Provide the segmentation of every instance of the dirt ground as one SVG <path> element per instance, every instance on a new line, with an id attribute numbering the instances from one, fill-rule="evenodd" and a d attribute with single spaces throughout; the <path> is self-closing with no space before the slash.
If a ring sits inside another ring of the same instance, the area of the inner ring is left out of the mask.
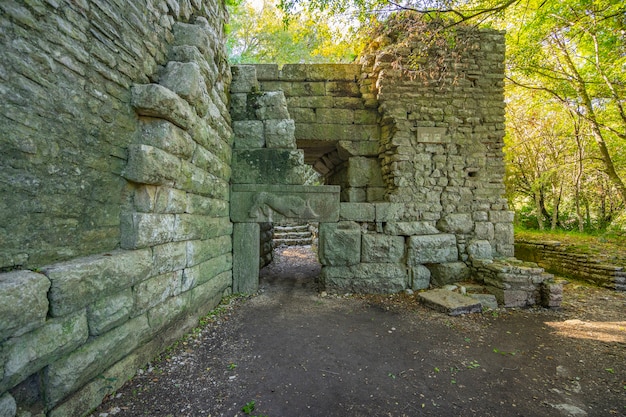
<path id="1" fill-rule="evenodd" d="M 464 316 L 452 317 L 423 308 L 415 300 L 415 295 L 365 296 L 319 294 L 315 280 L 320 268 L 310 250 L 301 247 L 279 249 L 274 264 L 262 270 L 259 295 L 231 300 L 216 318 L 209 320 L 198 332 L 158 358 L 93 413 L 93 417 L 121 416 L 198 417 L 233 416 L 543 416 L 626 416 L 626 294 L 573 283 L 566 284 L 562 311 L 534 310 L 499 310 Z"/>

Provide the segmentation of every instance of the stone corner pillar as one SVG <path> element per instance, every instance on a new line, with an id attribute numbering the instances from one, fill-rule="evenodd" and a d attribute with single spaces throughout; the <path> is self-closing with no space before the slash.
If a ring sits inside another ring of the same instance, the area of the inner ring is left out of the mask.
<path id="1" fill-rule="evenodd" d="M 260 236 L 260 225 L 257 223 L 234 223 L 233 238 L 233 293 L 239 293 L 250 294 L 254 293 L 258 290 L 259 276 Z"/>

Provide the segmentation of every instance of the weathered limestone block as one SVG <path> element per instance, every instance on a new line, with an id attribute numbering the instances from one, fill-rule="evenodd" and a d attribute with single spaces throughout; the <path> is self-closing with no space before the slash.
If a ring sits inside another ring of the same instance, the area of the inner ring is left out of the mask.
<path id="1" fill-rule="evenodd" d="M 177 214 L 173 232 L 173 239 L 178 241 L 215 238 L 216 237 L 230 235 L 232 231 L 232 225 L 227 218 L 211 218 L 207 216 L 187 214 Z"/>
<path id="2" fill-rule="evenodd" d="M 199 65 L 193 62 L 189 62 L 183 63 L 181 62 L 169 61 L 160 79 L 159 83 L 183 98 L 195 109 L 198 116 L 204 117 L 208 110 L 208 105 L 209 99 L 204 78 L 202 75 Z"/>
<path id="3" fill-rule="evenodd" d="M 426 266 L 431 271 L 431 282 L 434 286 L 441 287 L 445 285 L 467 280 L 470 276 L 471 270 L 464 262 L 447 262 L 449 263 L 430 264 Z"/>
<path id="4" fill-rule="evenodd" d="M 184 268 L 187 264 L 187 242 L 173 242 L 152 247 L 153 263 L 152 273 L 149 275 L 154 276 L 169 272 L 180 270 Z"/>
<path id="5" fill-rule="evenodd" d="M 29 271 L 14 271 L 0 274 L 0 342 L 12 335 L 19 335 L 44 325 L 48 311 L 48 304 L 47 293 L 51 285 L 49 279 L 44 275 Z M 20 303 L 14 302 L 18 299 Z"/>
<path id="6" fill-rule="evenodd" d="M 514 256 L 514 232 L 512 223 L 499 223 L 495 225 L 494 230 L 496 246 L 496 251 L 501 255 L 506 257 L 510 257 Z"/>
<path id="7" fill-rule="evenodd" d="M 172 214 L 127 213 L 123 213 L 120 218 L 121 240 L 121 247 L 124 249 L 137 249 L 144 248 L 169 242 L 173 240 L 173 236 L 176 219 L 176 215 Z"/>
<path id="8" fill-rule="evenodd" d="M 380 136 L 378 125 L 350 125 L 332 124 L 310 123 L 299 123 L 296 125 L 295 136 L 297 140 L 309 140 L 334 142 L 341 141 L 377 141 Z M 333 103 L 332 101 L 325 103 L 326 97 L 312 97 L 307 101 L 311 101 L 316 98 L 319 103 L 299 103 L 301 108 L 309 106 L 317 108 L 325 106 L 332 107 Z M 299 98 L 301 101 L 305 98 Z"/>
<path id="9" fill-rule="evenodd" d="M 468 256 L 469 254 L 470 259 L 493 259 L 493 254 L 492 247 L 489 241 L 485 240 L 474 240 L 470 242 L 467 248 Z"/>
<path id="10" fill-rule="evenodd" d="M 379 153 L 379 144 L 374 141 L 355 141 L 343 140 L 338 142 L 337 148 L 340 158 L 345 159 L 356 156 L 363 156 L 378 157 Z"/>
<path id="11" fill-rule="evenodd" d="M 277 120 L 264 120 L 264 127 L 265 141 L 267 148 L 284 149 L 296 149 L 296 145 L 294 133 L 295 131 L 295 125 L 294 120 L 287 119 Z"/>
<path id="12" fill-rule="evenodd" d="M 405 238 L 402 236 L 395 236 L 380 234 L 367 233 L 362 236 L 361 258 L 362 262 L 371 263 L 400 263 L 404 255 L 405 247 Z"/>
<path id="13" fill-rule="evenodd" d="M 185 100 L 169 89 L 159 84 L 143 84 L 133 86 L 131 91 L 132 95 L 131 104 L 139 115 L 153 117 L 167 120 L 186 130 L 195 122 L 194 112 L 191 107 Z"/>
<path id="14" fill-rule="evenodd" d="M 41 268 L 51 282 L 51 286 L 48 296 L 50 303 L 50 314 L 54 317 L 62 316 L 78 310 L 104 296 L 111 295 L 142 281 L 150 276 L 152 269 L 152 253 L 149 249 L 133 251 L 114 251 L 109 254 L 92 256 Z"/>
<path id="15" fill-rule="evenodd" d="M 182 284 L 181 290 L 184 292 L 203 284 L 218 275 L 233 268 L 233 254 L 229 253 L 226 253 L 210 259 L 206 261 L 188 268 L 183 271 Z M 253 261 L 258 264 L 258 255 Z M 258 274 L 256 278 L 258 279 Z"/>
<path id="16" fill-rule="evenodd" d="M 355 203 L 362 202 L 367 202 L 367 198 L 366 189 L 364 188 L 344 187 L 341 192 L 341 198 L 343 202 L 351 202 Z"/>
<path id="17" fill-rule="evenodd" d="M 54 406 L 62 399 L 79 388 L 139 346 L 149 335 L 150 328 L 146 315 L 141 315 L 92 340 L 58 360 L 53 362 L 45 369 L 44 378 L 45 397 L 49 407 Z"/>
<path id="18" fill-rule="evenodd" d="M 361 260 L 361 230 L 358 223 L 347 221 L 336 223 L 321 223 L 319 229 L 319 258 L 322 265 L 334 266 L 351 265 L 359 264 Z"/>
<path id="19" fill-rule="evenodd" d="M 207 282 L 192 289 L 190 296 L 190 310 L 195 311 L 199 309 L 206 311 L 213 309 L 221 300 L 225 292 L 232 288 L 233 282 L 233 275 L 231 271 L 226 271 L 211 279 Z"/>
<path id="20" fill-rule="evenodd" d="M 437 228 L 442 231 L 448 233 L 466 234 L 472 232 L 474 228 L 474 223 L 472 217 L 470 213 L 450 213 L 442 217 L 437 223 Z"/>
<path id="21" fill-rule="evenodd" d="M 190 158 L 196 145 L 192 138 L 187 132 L 176 125 L 166 120 L 156 119 L 152 119 L 149 121 L 143 121 L 140 129 L 141 135 L 140 139 L 142 144 L 149 145 L 163 150 L 173 155 L 183 158 Z"/>
<path id="22" fill-rule="evenodd" d="M 495 236 L 495 229 L 493 223 L 489 222 L 476 222 L 475 225 L 474 233 L 477 239 L 482 239 L 490 241 L 493 241 Z"/>
<path id="23" fill-rule="evenodd" d="M 375 204 L 376 210 L 376 222 L 389 222 L 403 220 L 405 213 L 405 205 L 401 203 L 380 202 Z"/>
<path id="24" fill-rule="evenodd" d="M 422 265 L 416 265 L 409 268 L 409 276 L 411 284 L 411 289 L 416 290 L 420 290 L 429 288 L 430 284 L 431 272 L 426 266 Z"/>
<path id="25" fill-rule="evenodd" d="M 0 392 L 6 391 L 32 374 L 44 368 L 47 364 L 64 355 L 71 352 L 87 340 L 89 333 L 85 311 L 84 310 L 66 317 L 51 319 L 44 326 L 22 336 L 9 339 L 3 345 L 3 354 L 6 358 L 4 365 L 4 377 L 0 383 Z"/>
<path id="26" fill-rule="evenodd" d="M 264 126 L 264 122 L 259 120 L 242 120 L 233 122 L 234 140 L 234 149 L 252 149 L 263 148 L 265 145 Z"/>
<path id="27" fill-rule="evenodd" d="M 285 184 L 289 185 L 304 184 L 305 178 L 303 150 L 269 149 L 243 150 L 233 150 L 232 173 L 232 182 L 235 184 Z"/>
<path id="28" fill-rule="evenodd" d="M 389 294 L 403 291 L 407 286 L 407 275 L 406 268 L 399 264 L 379 263 L 362 263 L 357 265 L 347 266 L 323 266 L 320 276 L 320 283 L 326 291 L 336 293 L 354 292 L 357 293 L 368 293 L 372 294 L 383 293 Z"/>
<path id="29" fill-rule="evenodd" d="M 14 398 L 7 392 L 0 395 L 0 417 L 13 417 L 16 415 L 17 409 L 16 403 Z"/>
<path id="30" fill-rule="evenodd" d="M 232 240 L 230 235 L 203 240 L 192 240 L 185 242 L 186 246 L 186 266 L 189 267 L 199 264 L 219 255 L 232 252 Z"/>
<path id="31" fill-rule="evenodd" d="M 132 289 L 128 288 L 116 294 L 102 298 L 87 307 L 87 318 L 89 326 L 89 331 L 91 335 L 100 335 L 128 320 L 132 315 L 135 302 L 134 301 Z"/>
<path id="32" fill-rule="evenodd" d="M 147 312 L 147 318 L 150 328 L 150 332 L 153 334 L 160 331 L 169 325 L 182 317 L 189 312 L 190 298 L 190 292 L 186 292 L 176 296 L 168 298 L 162 303 L 158 304 Z"/>
<path id="33" fill-rule="evenodd" d="M 380 165 L 378 159 L 362 157 L 351 157 L 348 162 L 348 184 L 353 187 L 360 187 L 371 186 L 375 187 L 384 185 L 381 172 Z"/>
<path id="34" fill-rule="evenodd" d="M 309 220 L 319 222 L 335 222 L 339 220 L 339 186 L 307 186 L 234 184 L 232 188 L 231 205 L 231 221 L 236 222 L 272 222 L 290 219 Z"/>
<path id="35" fill-rule="evenodd" d="M 290 119 L 287 107 L 287 103 L 283 91 L 275 91 L 271 92 L 267 92 L 257 95 L 252 105 L 255 110 L 255 115 L 257 120 L 282 119 Z M 248 107 L 252 104 L 249 102 Z"/>
<path id="36" fill-rule="evenodd" d="M 133 197 L 134 207 L 136 211 L 146 213 L 157 213 L 161 214 L 176 213 L 182 213 L 186 211 L 187 207 L 187 193 L 183 191 L 163 186 L 141 185 L 135 189 Z"/>
<path id="37" fill-rule="evenodd" d="M 260 227 L 258 223 L 234 223 L 233 240 L 233 293 L 255 293 L 258 288 L 259 263 L 260 249 L 259 243 L 260 239 Z"/>
<path id="38" fill-rule="evenodd" d="M 205 59 L 198 48 L 199 47 L 187 45 L 181 45 L 179 46 L 173 46 L 170 50 L 169 58 L 173 61 L 184 62 L 193 62 L 199 66 L 207 87 L 211 87 L 215 85 L 216 80 L 219 74 L 219 70 L 214 61 Z"/>
<path id="39" fill-rule="evenodd" d="M 514 212 L 512 211 L 490 211 L 489 214 L 489 221 L 493 223 L 503 223 L 512 224 L 514 220 Z"/>
<path id="40" fill-rule="evenodd" d="M 253 65 L 236 65 L 238 66 L 231 66 L 232 80 L 230 87 L 231 93 L 241 93 L 256 92 L 260 90 L 259 84 L 257 78 L 257 68 Z"/>
<path id="41" fill-rule="evenodd" d="M 439 263 L 454 262 L 458 260 L 458 251 L 456 243 L 456 239 L 454 235 L 446 234 L 440 234 L 436 235 L 414 236 L 408 237 L 408 260 L 407 258 L 408 265 L 413 266 L 422 264 Z"/>
<path id="42" fill-rule="evenodd" d="M 205 215 L 212 217 L 228 217 L 229 213 L 229 206 L 227 201 L 218 199 L 211 198 L 189 193 L 187 195 L 187 207 L 186 211 L 190 214 Z"/>
<path id="43" fill-rule="evenodd" d="M 147 145 L 139 144 L 128 146 L 128 162 L 122 174 L 123 177 L 131 181 L 142 184 L 161 185 L 173 186 L 182 176 L 182 171 L 181 160 L 177 157 L 157 148 Z"/>
<path id="44" fill-rule="evenodd" d="M 384 233 L 391 235 L 409 236 L 420 235 L 434 235 L 439 234 L 439 230 L 435 226 L 435 221 L 423 221 L 401 222 L 393 222 L 387 222 L 384 227 Z"/>
<path id="45" fill-rule="evenodd" d="M 344 220 L 366 222 L 373 222 L 375 219 L 375 205 L 368 203 L 359 203 L 341 202 L 340 205 L 340 219 Z"/>
<path id="46" fill-rule="evenodd" d="M 212 58 L 215 45 L 215 39 L 211 36 L 207 27 L 200 24 L 191 24 L 180 22 L 175 22 L 173 26 L 173 33 L 174 37 L 173 44 L 175 46 L 194 46 L 206 57 L 208 54 Z M 170 1 L 168 4 L 175 3 Z"/>
<path id="47" fill-rule="evenodd" d="M 318 123 L 335 124 L 352 124 L 354 120 L 354 111 L 350 109 L 326 108 L 321 108 L 316 110 L 316 120 Z"/>
<path id="48" fill-rule="evenodd" d="M 175 271 L 156 276 L 137 284 L 133 287 L 132 296 L 134 300 L 134 308 L 133 315 L 138 315 L 144 313 L 150 309 L 164 302 L 169 298 L 177 295 L 182 292 L 183 271 Z"/>

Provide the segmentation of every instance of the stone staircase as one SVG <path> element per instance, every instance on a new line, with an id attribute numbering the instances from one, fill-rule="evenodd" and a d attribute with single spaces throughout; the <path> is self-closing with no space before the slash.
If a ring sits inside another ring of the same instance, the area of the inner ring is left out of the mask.
<path id="1" fill-rule="evenodd" d="M 275 225 L 273 239 L 274 243 L 274 247 L 283 246 L 296 246 L 311 245 L 313 242 L 313 235 L 308 224 L 304 224 L 302 225 Z"/>

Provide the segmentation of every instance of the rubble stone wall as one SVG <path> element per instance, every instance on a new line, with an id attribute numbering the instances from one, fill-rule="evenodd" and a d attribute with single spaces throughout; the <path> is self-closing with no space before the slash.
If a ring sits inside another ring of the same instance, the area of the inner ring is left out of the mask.
<path id="1" fill-rule="evenodd" d="M 221 2 L 191 0 L 87 1 L 24 1 L 0 3 L 0 36 L 2 40 L 0 130 L 0 365 L 0 415 L 82 416 L 125 382 L 152 357 L 198 323 L 197 318 L 213 308 L 232 287 L 232 225 L 229 219 L 229 189 L 232 135 L 227 94 L 231 76 L 223 48 L 225 11 Z"/>
<path id="2" fill-rule="evenodd" d="M 603 254 L 591 255 L 577 252 L 566 244 L 555 241 L 541 241 L 519 240 L 515 244 L 515 254 L 517 258 L 536 263 L 550 272 L 562 276 L 569 277 L 619 291 L 626 291 L 626 266 L 623 261 L 612 259 L 609 254 Z"/>

